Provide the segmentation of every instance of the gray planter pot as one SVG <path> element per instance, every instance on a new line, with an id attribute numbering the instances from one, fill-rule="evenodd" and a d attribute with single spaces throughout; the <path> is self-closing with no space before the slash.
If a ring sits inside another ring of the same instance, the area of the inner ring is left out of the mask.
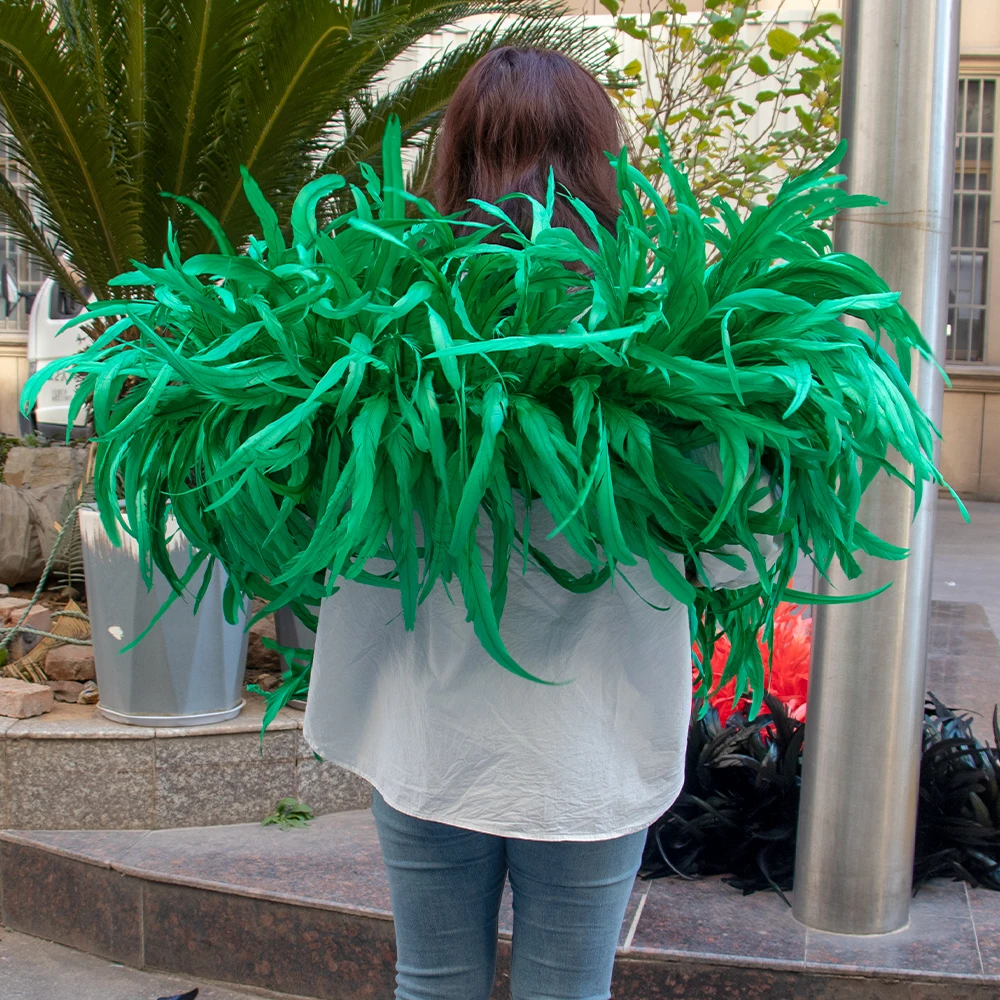
<path id="1" fill-rule="evenodd" d="M 144 639 L 133 649 L 122 654 L 121 649 L 144 630 L 172 591 L 163 574 L 154 569 L 153 589 L 148 592 L 139 572 L 137 543 L 122 531 L 120 548 L 111 543 L 95 509 L 80 511 L 81 539 L 96 672 L 100 696 L 99 711 L 113 721 L 146 726 L 190 726 L 220 722 L 238 715 L 243 705 L 244 676 L 249 635 L 246 631 L 249 607 L 245 609 L 238 624 L 232 626 L 225 620 L 222 600 L 226 579 L 218 567 L 196 616 L 192 606 L 205 572 L 199 572 L 188 586 L 190 597 L 178 598 Z M 180 575 L 190 563 L 189 544 L 178 531 L 169 544 L 170 560 Z"/>
<path id="2" fill-rule="evenodd" d="M 289 647 L 308 649 L 315 649 L 316 633 L 301 622 L 290 608 L 284 607 L 274 613 L 276 638 L 277 644 Z M 318 616 L 319 612 L 319 606 L 309 606 L 311 611 Z"/>

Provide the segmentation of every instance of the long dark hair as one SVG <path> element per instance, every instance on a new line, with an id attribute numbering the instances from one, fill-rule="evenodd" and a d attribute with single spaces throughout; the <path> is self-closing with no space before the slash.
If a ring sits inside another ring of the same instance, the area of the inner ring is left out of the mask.
<path id="1" fill-rule="evenodd" d="M 620 207 L 614 171 L 605 155 L 605 150 L 617 153 L 626 142 L 624 123 L 606 92 L 582 66 L 560 53 L 547 50 L 500 47 L 480 58 L 465 75 L 450 101 L 436 140 L 429 192 L 437 208 L 445 214 L 465 211 L 467 220 L 495 224 L 497 220 L 467 203 L 471 197 L 493 202 L 512 192 L 523 192 L 544 202 L 550 166 L 557 182 L 589 206 L 603 226 L 613 230 Z M 570 228 L 588 243 L 593 242 L 582 220 L 564 198 L 557 197 L 552 224 Z M 522 232 L 531 232 L 531 206 L 523 199 L 509 199 L 501 206 Z"/>

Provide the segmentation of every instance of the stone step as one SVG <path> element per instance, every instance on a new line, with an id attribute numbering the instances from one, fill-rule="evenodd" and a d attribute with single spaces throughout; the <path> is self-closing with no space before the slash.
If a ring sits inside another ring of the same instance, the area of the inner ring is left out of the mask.
<path id="1" fill-rule="evenodd" d="M 321 816 L 306 828 L 284 831 L 255 824 L 147 831 L 0 831 L 0 887 L 3 925 L 142 969 L 155 969 L 325 1000 L 389 1000 L 393 994 L 395 949 L 389 892 L 370 811 L 359 810 Z M 620 934 L 613 989 L 616 1000 L 665 1000 L 673 997 L 738 998 L 753 996 L 863 1000 L 992 1000 L 1000 994 L 1000 893 L 969 891 L 960 883 L 937 882 L 920 890 L 912 903 L 910 927 L 890 936 L 857 938 L 806 931 L 775 894 L 744 896 L 717 880 L 636 882 Z M 502 900 L 495 1000 L 508 1000 L 513 915 L 509 884 Z"/>
<path id="2" fill-rule="evenodd" d="M 46 715 L 23 719 L 0 717 L 0 828 L 141 830 L 261 821 L 282 797 L 292 796 L 310 805 L 317 814 L 369 806 L 370 786 L 359 777 L 331 763 L 317 761 L 302 736 L 303 712 L 284 708 L 270 726 L 261 745 L 259 738 L 265 703 L 261 696 L 246 692 L 246 705 L 236 718 L 211 725 L 191 727 L 147 727 L 122 724 L 105 719 L 95 707 L 58 703 Z"/>

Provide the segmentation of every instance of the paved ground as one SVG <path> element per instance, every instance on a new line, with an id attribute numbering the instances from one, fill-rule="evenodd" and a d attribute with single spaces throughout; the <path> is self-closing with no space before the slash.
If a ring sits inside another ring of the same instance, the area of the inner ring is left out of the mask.
<path id="1" fill-rule="evenodd" d="M 992 715 L 994 706 L 1000 701 L 1000 517 L 1000 503 L 969 503 L 971 523 L 965 524 L 953 502 L 941 500 L 938 506 L 933 581 L 931 625 L 928 648 L 927 687 L 950 706 L 973 713 L 975 734 L 992 742 Z"/>
<path id="2" fill-rule="evenodd" d="M 261 997 L 276 997 L 274 993 L 238 991 L 166 975 L 136 971 L 69 948 L 3 929 L 0 933 L 0 999 L 5 1000 L 155 1000 L 180 994 L 199 986 L 198 1000 L 257 1000 Z"/>
<path id="3" fill-rule="evenodd" d="M 938 503 L 935 547 L 933 599 L 973 603 L 983 606 L 995 634 L 1000 635 L 1000 503 L 972 502 L 967 503 L 972 522 L 966 525 L 953 501 L 940 499 Z"/>

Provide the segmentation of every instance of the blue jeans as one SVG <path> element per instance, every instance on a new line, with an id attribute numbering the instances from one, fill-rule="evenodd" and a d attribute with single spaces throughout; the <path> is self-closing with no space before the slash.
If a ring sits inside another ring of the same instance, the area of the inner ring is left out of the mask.
<path id="1" fill-rule="evenodd" d="M 495 973 L 499 910 L 505 878 L 509 872 L 514 910 L 510 988 L 513 1000 L 608 1000 L 616 946 L 645 841 L 645 830 L 614 839 L 591 842 L 545 842 L 495 836 L 411 817 L 393 808 L 374 790 L 372 808 L 389 880 L 397 946 L 396 1000 L 489 1000 Z"/>

